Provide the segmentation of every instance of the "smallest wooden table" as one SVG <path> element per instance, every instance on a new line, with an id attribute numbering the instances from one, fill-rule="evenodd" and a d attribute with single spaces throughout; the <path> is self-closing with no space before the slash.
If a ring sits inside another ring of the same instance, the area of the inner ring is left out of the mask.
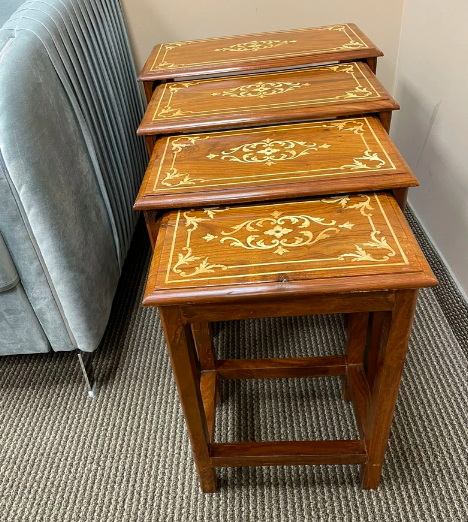
<path id="1" fill-rule="evenodd" d="M 365 60 L 375 73 L 377 57 L 384 55 L 362 32 L 356 25 L 350 23 L 304 29 L 296 29 L 273 32 L 158 44 L 154 48 L 139 78 L 144 84 L 146 96 L 149 102 L 155 82 L 205 77 L 211 77 L 264 70 L 274 68 L 290 68 L 302 65 L 358 60 Z"/>
<path id="2" fill-rule="evenodd" d="M 437 283 L 396 202 L 391 196 L 383 193 L 338 196 L 262 205 L 181 210 L 167 213 L 162 217 L 143 304 L 147 306 L 158 306 L 202 489 L 205 493 L 216 491 L 215 467 L 321 464 L 361 464 L 363 488 L 371 489 L 378 485 L 408 343 L 419 288 Z M 356 440 L 328 441 L 293 441 L 216 443 L 213 438 L 218 379 L 344 376 L 354 405 L 360 438 Z M 330 313 L 349 313 L 347 348 L 343 356 L 283 359 L 216 360 L 212 352 L 196 354 L 190 325 L 224 320 Z M 384 325 L 373 387 L 363 368 L 369 312 L 384 312 Z"/>

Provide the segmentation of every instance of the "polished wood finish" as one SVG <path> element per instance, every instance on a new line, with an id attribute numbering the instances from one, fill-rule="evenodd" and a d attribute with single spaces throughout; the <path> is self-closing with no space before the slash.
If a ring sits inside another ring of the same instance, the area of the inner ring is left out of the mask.
<path id="1" fill-rule="evenodd" d="M 369 315 L 368 311 L 363 313 L 356 313 L 348 314 L 346 323 L 347 333 L 346 358 L 346 364 L 347 368 L 354 365 L 360 365 L 364 359 L 364 355 L 367 339 L 367 334 L 369 319 Z M 352 399 L 350 388 L 349 376 L 347 372 L 343 378 L 343 397 L 345 401 L 351 401 Z"/>
<path id="2" fill-rule="evenodd" d="M 297 296 L 310 293 L 322 294 L 355 291 L 381 290 L 389 280 L 395 289 L 436 284 L 432 273 L 420 251 L 408 226 L 394 199 L 383 193 L 319 198 L 302 201 L 257 205 L 169 212 L 163 217 L 157 247 L 160 243 L 159 256 L 154 256 L 144 300 L 144 305 L 160 305 L 174 303 L 214 302 L 221 297 L 252 299 L 268 295 Z"/>
<path id="3" fill-rule="evenodd" d="M 249 379 L 270 378 L 313 377 L 337 376 L 346 374 L 346 360 L 344 356 L 328 356 L 324 357 L 302 358 L 258 359 L 239 359 L 219 360 L 216 369 L 219 376 L 225 379 Z"/>
<path id="4" fill-rule="evenodd" d="M 354 313 L 370 310 L 387 311 L 393 309 L 394 297 L 393 292 L 382 292 L 374 291 L 357 296 L 345 293 L 333 294 L 333 282 L 328 287 L 322 286 L 323 295 L 315 295 L 312 302 L 307 296 L 310 290 L 309 286 L 302 289 L 298 288 L 293 289 L 299 296 L 286 293 L 284 298 L 271 296 L 268 302 L 252 296 L 245 298 L 241 292 L 233 292 L 230 296 L 230 312 L 232 320 L 249 319 L 267 317 L 278 317 L 297 316 L 300 308 L 300 315 L 311 315 L 333 313 L 339 314 Z M 203 303 L 207 296 L 202 299 L 193 300 L 190 296 L 186 297 L 187 304 L 179 306 L 185 322 L 199 321 L 222 321 L 225 314 L 216 304 L 216 298 L 210 299 L 213 303 Z M 264 289 L 272 295 L 274 289 L 279 295 L 285 288 L 282 284 L 274 285 L 270 284 Z M 377 285 L 369 277 L 365 281 L 368 291 Z M 152 297 L 148 295 L 143 302 L 144 306 L 151 306 L 154 301 Z M 400 279 L 393 279 L 400 284 Z M 180 299 L 183 299 L 183 294 L 179 294 Z M 195 301 L 197 306 L 192 306 Z M 256 295 L 262 295 L 261 291 Z M 287 303 L 285 297 L 289 298 Z"/>
<path id="5" fill-rule="evenodd" d="M 216 492 L 215 467 L 323 464 L 360 464 L 363 489 L 378 487 L 419 289 L 437 283 L 404 218 L 408 187 L 419 184 L 388 136 L 393 110 L 400 108 L 374 76 L 380 51 L 351 23 L 338 26 L 160 45 L 155 49 L 141 77 L 149 104 L 138 133 L 145 135 L 151 161 L 134 208 L 143 209 L 154 253 L 143 304 L 158 305 L 202 491 Z M 220 379 L 296 378 L 342 376 L 344 399 L 352 402 L 361 440 L 245 442 L 218 443 L 214 440 L 216 405 L 220 400 Z M 217 360 L 210 328 L 210 322 L 265 317 L 343 313 L 347 314 L 347 340 L 344 356 L 281 359 Z M 310 200 L 277 201 L 310 196 L 322 196 Z M 311 63 L 316 67 L 293 69 Z M 156 213 L 172 207 L 178 211 Z M 212 79 L 222 73 L 229 77 Z"/>
<path id="6" fill-rule="evenodd" d="M 138 130 L 139 134 L 148 135 L 248 127 L 279 123 L 377 113 L 388 119 L 388 113 L 400 107 L 377 79 L 367 65 L 360 61 L 335 65 L 216 79 L 166 83 L 157 87 Z"/>
<path id="7" fill-rule="evenodd" d="M 217 391 L 217 376 L 216 372 L 202 372 L 200 380 L 200 391 L 204 408 L 208 432 L 210 441 L 213 442 L 214 438 L 215 422 L 215 411 L 217 400 L 216 401 Z"/>
<path id="8" fill-rule="evenodd" d="M 381 336 L 384 329 L 384 321 L 389 319 L 386 313 L 381 311 L 375 311 L 372 315 L 370 325 L 370 332 L 367 349 L 366 360 L 366 371 L 368 383 L 371 390 L 373 389 L 374 382 L 379 362 L 380 352 Z"/>
<path id="9" fill-rule="evenodd" d="M 405 191 L 408 186 L 417 186 L 418 182 L 377 118 L 369 116 L 328 121 L 257 128 L 253 129 L 191 135 L 175 135 L 158 140 L 134 207 L 138 210 L 180 208 L 201 205 L 217 205 L 317 195 L 342 193 L 346 191 L 370 191 L 394 188 Z"/>
<path id="10" fill-rule="evenodd" d="M 349 382 L 350 398 L 353 404 L 358 431 L 362 440 L 366 440 L 368 415 L 371 398 L 371 394 L 365 372 L 361 361 L 361 365 L 349 365 L 347 369 Z"/>
<path id="11" fill-rule="evenodd" d="M 409 338 L 418 289 L 437 283 L 412 235 L 395 200 L 386 194 L 344 196 L 328 200 L 236 207 L 230 216 L 227 209 L 214 208 L 194 211 L 180 222 L 180 213 L 168 213 L 162 218 L 144 304 L 158 304 L 202 489 L 205 493 L 216 490 L 215 467 L 322 464 L 361 464 L 363 488 L 372 489 L 378 485 Z M 215 443 L 214 437 L 217 379 L 235 379 L 335 376 L 346 376 L 346 389 L 353 404 L 361 440 L 347 441 L 292 441 Z M 308 314 L 311 309 L 303 306 L 307 300 L 320 313 L 349 313 L 346 352 L 344 356 L 284 359 L 216 360 L 213 348 L 196 356 L 193 333 L 197 331 L 203 346 L 209 346 L 210 331 L 202 324 L 208 320 L 217 321 L 261 316 L 265 317 Z M 256 273 L 260 256 L 250 252 L 244 265 L 229 252 L 223 256 L 235 263 L 232 267 L 210 262 L 220 250 L 214 239 L 230 226 L 229 241 L 236 243 L 231 234 L 248 226 L 250 235 L 245 241 L 249 247 L 256 244 L 260 251 L 269 250 L 268 259 L 282 246 L 281 256 L 292 253 L 281 272 Z M 370 312 L 384 312 L 383 329 L 380 335 L 374 385 L 370 386 L 364 367 L 365 353 Z M 351 233 L 343 242 L 356 250 L 336 257 L 337 237 L 330 228 L 320 236 L 320 230 L 310 230 L 310 223 L 327 227 L 339 226 L 341 219 Z M 299 252 L 301 231 L 307 240 L 307 258 L 298 278 L 285 282 L 288 264 L 304 261 Z M 216 269 L 232 271 L 222 286 L 218 282 L 210 289 L 210 280 L 216 277 Z M 284 228 L 295 225 L 303 226 L 295 232 L 294 243 L 281 243 L 278 239 L 289 234 Z M 182 280 L 174 292 L 170 286 L 173 282 L 168 275 L 174 266 L 183 267 L 183 272 L 175 271 Z M 174 239 L 187 228 L 191 237 L 179 253 Z M 196 255 L 196 234 L 204 234 L 204 257 Z M 249 283 L 256 287 L 259 274 L 264 279 L 262 291 L 250 294 Z M 271 246 L 257 232 L 275 237 L 279 241 Z M 242 225 L 232 226 L 232 217 L 247 219 Z M 287 291 L 289 285 L 302 288 L 302 292 L 294 290 L 292 298 Z M 335 263 L 344 259 L 351 265 L 345 267 Z M 166 245 L 170 245 L 171 256 L 165 256 Z M 209 231 L 203 229 L 205 220 L 210 224 Z M 177 254 L 177 264 L 172 263 L 172 254 Z M 314 204 L 321 213 L 311 213 Z M 312 261 L 316 264 L 313 269 L 307 268 Z M 189 263 L 199 261 L 192 270 Z M 334 272 L 325 277 L 326 270 Z"/>
<path id="12" fill-rule="evenodd" d="M 351 23 L 319 27 L 243 35 L 159 44 L 155 46 L 138 79 L 144 82 L 168 79 L 184 79 L 202 76 L 207 77 L 237 73 L 328 62 L 349 61 L 359 59 L 374 60 L 383 54 L 359 29 L 356 25 Z"/>
<path id="13" fill-rule="evenodd" d="M 159 229 L 159 224 L 158 214 L 156 211 L 146 210 L 144 213 L 144 217 L 149 237 L 152 250 L 154 250 L 156 243 L 157 238 Z"/>
<path id="14" fill-rule="evenodd" d="M 410 289 L 398 292 L 396 296 L 395 306 L 388 323 L 388 330 L 384 331 L 381 342 L 381 347 L 383 354 L 377 373 L 369 409 L 367 424 L 366 445 L 368 453 L 368 461 L 362 468 L 362 484 L 364 489 L 375 489 L 379 483 L 386 448 L 404 364 L 417 300 L 417 290 Z"/>
<path id="15" fill-rule="evenodd" d="M 367 454 L 364 441 L 358 440 L 324 441 L 283 441 L 271 442 L 215 443 L 210 446 L 212 466 L 219 467 L 263 466 L 286 465 L 310 465 L 333 464 L 364 464 L 367 460 Z"/>
<path id="16" fill-rule="evenodd" d="M 209 450 L 210 438 L 200 388 L 200 380 L 197 368 L 195 350 L 189 326 L 182 323 L 179 309 L 175 307 L 164 307 L 159 310 L 160 317 L 164 331 L 168 350 L 176 382 L 189 436 L 191 441 L 194 458 L 196 464 L 202 491 L 207 493 L 216 492 L 216 476 L 211 465 Z"/>
<path id="17" fill-rule="evenodd" d="M 202 370 L 206 371 L 215 370 L 216 366 L 215 350 L 213 342 L 210 324 L 206 322 L 192 323 L 192 331 L 195 345 Z"/>

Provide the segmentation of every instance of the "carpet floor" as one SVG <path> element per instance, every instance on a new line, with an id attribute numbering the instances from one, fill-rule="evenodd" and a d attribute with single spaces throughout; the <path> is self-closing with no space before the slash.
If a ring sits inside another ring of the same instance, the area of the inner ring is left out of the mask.
<path id="1" fill-rule="evenodd" d="M 96 399 L 87 398 L 75 353 L 68 353 L 0 358 L 0 518 L 1 522 L 228 521 L 463 521 L 468 519 L 468 363 L 462 336 L 464 329 L 453 324 L 462 305 L 451 299 L 452 290 L 445 292 L 445 302 L 433 289 L 421 292 L 381 483 L 377 491 L 361 491 L 357 466 L 324 466 L 218 469 L 219 493 L 205 496 L 200 492 L 157 312 L 140 306 L 149 256 L 145 233 L 141 226 L 136 234 L 124 270 L 103 344 L 94 357 L 98 387 Z M 356 427 L 350 405 L 342 401 L 339 378 L 294 380 L 230 381 L 223 382 L 223 402 L 217 411 L 217 441 L 355 438 Z M 221 323 L 215 326 L 218 357 L 272 357 L 341 354 L 345 335 L 339 316 L 321 316 Z"/>

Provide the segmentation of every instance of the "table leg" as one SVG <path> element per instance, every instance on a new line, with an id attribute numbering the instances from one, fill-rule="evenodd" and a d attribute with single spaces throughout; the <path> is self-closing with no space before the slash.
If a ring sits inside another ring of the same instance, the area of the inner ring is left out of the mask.
<path id="1" fill-rule="evenodd" d="M 346 351 L 347 365 L 363 365 L 365 348 L 366 348 L 367 333 L 369 320 L 369 313 L 353 313 L 347 315 L 347 342 Z M 345 401 L 350 401 L 352 397 L 350 392 L 348 375 L 343 377 L 343 386 L 342 384 L 343 397 Z"/>
<path id="2" fill-rule="evenodd" d="M 191 326 L 194 340 L 202 372 L 216 372 L 216 361 L 215 350 L 212 337 L 212 332 L 210 323 L 193 323 Z M 216 389 L 216 402 L 218 405 L 221 401 L 221 395 L 220 388 L 217 384 Z"/>
<path id="3" fill-rule="evenodd" d="M 392 116 L 392 112 L 390 111 L 379 112 L 379 117 L 381 121 L 382 125 L 388 134 L 390 131 L 391 122 Z"/>
<path id="4" fill-rule="evenodd" d="M 400 290 L 395 293 L 395 304 L 388 321 L 384 321 L 384 329 L 382 337 L 381 354 L 379 358 L 379 365 L 375 380 L 368 416 L 366 445 L 368 453 L 368 462 L 362 466 L 361 473 L 363 489 L 374 489 L 378 487 L 394 410 L 396 402 L 415 310 L 418 290 Z"/>
<path id="5" fill-rule="evenodd" d="M 209 450 L 209 433 L 200 388 L 200 375 L 198 370 L 194 344 L 190 326 L 183 323 L 179 307 L 167 307 L 159 307 L 159 313 L 163 327 L 168 350 L 183 412 L 192 447 L 193 454 L 198 473 L 201 488 L 204 493 L 214 493 L 216 489 L 216 474 L 211 465 Z"/>

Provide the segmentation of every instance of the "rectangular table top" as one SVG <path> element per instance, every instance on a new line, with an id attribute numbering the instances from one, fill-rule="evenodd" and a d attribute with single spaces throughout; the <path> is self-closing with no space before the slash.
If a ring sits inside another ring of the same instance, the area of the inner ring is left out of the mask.
<path id="1" fill-rule="evenodd" d="M 139 78 L 140 82 L 169 79 L 185 79 L 200 76 L 211 76 L 262 70 L 281 67 L 289 67 L 319 63 L 347 61 L 382 56 L 383 54 L 362 32 L 355 24 L 350 23 L 319 27 L 243 35 L 159 44 L 155 46 Z"/>
<path id="2" fill-rule="evenodd" d="M 157 87 L 150 102 L 138 131 L 139 134 L 167 134 L 171 133 L 232 128 L 361 114 L 399 109 L 398 105 L 365 64 L 356 62 L 278 72 L 247 75 L 216 79 L 166 83 Z"/>
<path id="3" fill-rule="evenodd" d="M 182 304 L 239 298 L 351 292 L 392 290 L 402 288 L 416 288 L 435 285 L 436 281 L 395 200 L 385 193 L 330 196 L 312 199 L 268 204 L 169 211 L 163 216 L 156 244 L 144 301 L 145 305 Z"/>
<path id="4" fill-rule="evenodd" d="M 191 206 L 225 204 L 357 191 L 368 191 L 416 186 L 418 182 L 377 118 L 369 116 L 352 118 L 210 133 L 164 137 L 157 141 L 134 208 L 145 210 L 179 208 Z"/>

